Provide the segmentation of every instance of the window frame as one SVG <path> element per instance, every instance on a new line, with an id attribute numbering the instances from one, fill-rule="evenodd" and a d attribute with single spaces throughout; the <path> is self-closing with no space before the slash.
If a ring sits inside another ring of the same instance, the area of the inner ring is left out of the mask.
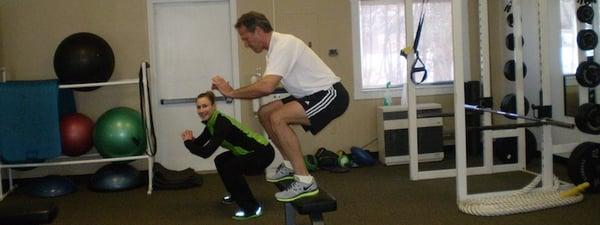
<path id="1" fill-rule="evenodd" d="M 372 99 L 383 98 L 387 88 L 367 89 L 363 89 L 362 80 L 362 69 L 360 36 L 361 32 L 360 25 L 360 14 L 359 10 L 360 0 L 349 0 L 351 5 L 352 33 L 353 57 L 353 68 L 354 90 L 354 99 L 358 100 L 365 99 Z M 416 86 L 416 92 L 417 96 L 443 95 L 448 94 L 454 94 L 454 81 L 444 81 L 446 82 L 441 82 L 422 84 Z M 397 86 L 393 86 L 391 89 L 392 93 L 392 97 L 401 97 L 405 84 Z M 460 25 L 466 25 L 465 23 Z"/>

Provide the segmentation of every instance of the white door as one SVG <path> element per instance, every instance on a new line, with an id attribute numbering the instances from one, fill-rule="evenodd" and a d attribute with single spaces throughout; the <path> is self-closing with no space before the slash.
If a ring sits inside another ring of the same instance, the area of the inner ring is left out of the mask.
<path id="1" fill-rule="evenodd" d="M 185 128 L 194 131 L 195 136 L 199 135 L 204 127 L 196 113 L 194 99 L 198 94 L 210 89 L 210 78 L 215 74 L 220 74 L 234 85 L 238 81 L 237 42 L 237 37 L 232 23 L 235 19 L 235 1 L 218 0 L 172 1 L 158 0 L 148 0 L 148 7 L 151 65 L 151 78 L 153 113 L 157 139 L 157 148 L 156 161 L 170 169 L 180 170 L 190 167 L 196 170 L 215 170 L 213 158 L 224 149 L 219 150 L 211 157 L 206 159 L 193 155 L 186 149 L 181 140 L 180 135 Z M 224 113 L 239 119 L 239 101 L 227 103 L 223 101 L 217 101 L 217 108 Z"/>

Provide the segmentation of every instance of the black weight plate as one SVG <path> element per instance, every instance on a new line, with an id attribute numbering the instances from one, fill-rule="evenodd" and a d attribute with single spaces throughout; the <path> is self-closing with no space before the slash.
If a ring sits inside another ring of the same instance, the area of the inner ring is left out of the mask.
<path id="1" fill-rule="evenodd" d="M 505 78 L 511 81 L 515 81 L 515 62 L 514 60 L 510 60 L 506 62 L 504 68 L 504 74 Z M 525 63 L 523 63 L 523 78 L 525 78 L 527 74 L 527 67 Z"/>
<path id="2" fill-rule="evenodd" d="M 580 7 L 579 7 L 576 14 L 577 14 L 577 16 L 578 20 L 584 23 L 592 24 L 592 21 L 594 16 L 594 12 L 593 8 L 589 5 L 584 5 Z"/>
<path id="3" fill-rule="evenodd" d="M 507 23 L 509 27 L 513 27 L 514 17 L 513 19 L 513 14 L 511 13 L 507 16 L 506 21 L 507 19 Z"/>
<path id="4" fill-rule="evenodd" d="M 576 147 L 572 152 L 569 158 L 568 163 L 568 173 L 570 178 L 572 182 L 576 185 L 580 184 L 584 182 L 590 182 L 590 187 L 585 190 L 589 193 L 595 193 L 600 191 L 600 145 L 596 143 L 588 142 L 584 142 Z"/>
<path id="5" fill-rule="evenodd" d="M 598 41 L 598 37 L 595 31 L 593 30 L 588 29 L 586 30 L 580 30 L 577 35 L 577 41 L 578 47 L 582 50 L 590 50 L 594 49 L 597 45 Z"/>
<path id="6" fill-rule="evenodd" d="M 512 51 L 514 50 L 514 35 L 515 34 L 511 33 L 510 34 L 509 33 L 505 39 L 505 43 L 507 48 L 508 49 Z M 521 38 L 522 42 L 522 47 L 524 44 L 524 39 L 523 37 Z"/>
<path id="7" fill-rule="evenodd" d="M 578 65 L 575 76 L 578 83 L 582 86 L 586 87 L 593 88 L 599 85 L 600 83 L 600 64 L 597 63 L 593 61 L 585 61 L 581 63 Z"/>
<path id="8" fill-rule="evenodd" d="M 593 134 L 600 134 L 600 105 L 598 104 L 593 104 L 593 106 L 586 114 L 587 118 L 588 128 L 592 133 Z"/>
<path id="9" fill-rule="evenodd" d="M 585 133 L 592 134 L 592 130 L 590 129 L 588 124 L 589 122 L 587 118 L 588 118 L 588 113 L 593 109 L 595 104 L 591 103 L 585 103 L 579 106 L 578 106 L 576 111 L 575 112 L 575 125 L 580 131 Z"/>
<path id="10" fill-rule="evenodd" d="M 514 94 L 509 94 L 505 96 L 504 97 L 501 102 L 500 109 L 501 111 L 511 113 L 516 113 L 517 110 L 516 105 L 516 95 Z M 526 116 L 529 112 L 529 102 L 526 97 L 525 99 L 524 97 L 525 107 L 525 114 Z M 507 115 L 504 116 L 507 118 L 512 119 L 516 119 L 516 117 Z"/>

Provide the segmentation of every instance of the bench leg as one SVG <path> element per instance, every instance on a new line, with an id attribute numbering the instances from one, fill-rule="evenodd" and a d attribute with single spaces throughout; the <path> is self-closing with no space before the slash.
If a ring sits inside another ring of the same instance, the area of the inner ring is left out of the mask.
<path id="1" fill-rule="evenodd" d="M 321 213 L 313 213 L 309 215 L 311 216 L 310 217 L 312 225 L 324 225 L 323 217 Z"/>
<path id="2" fill-rule="evenodd" d="M 285 224 L 288 225 L 295 225 L 295 210 L 291 203 L 290 204 L 289 202 L 284 204 L 285 218 Z"/>

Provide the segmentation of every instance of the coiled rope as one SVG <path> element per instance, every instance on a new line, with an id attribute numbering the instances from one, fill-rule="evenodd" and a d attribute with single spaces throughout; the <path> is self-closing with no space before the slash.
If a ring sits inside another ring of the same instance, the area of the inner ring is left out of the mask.
<path id="1" fill-rule="evenodd" d="M 494 216 L 507 215 L 528 212 L 555 207 L 577 203 L 583 200 L 583 196 L 582 191 L 590 185 L 585 183 L 571 189 L 564 191 L 558 190 L 560 184 L 558 179 L 555 179 L 553 190 L 549 191 L 531 191 L 541 182 L 541 177 L 537 176 L 532 182 L 523 188 L 509 195 L 501 196 L 487 197 L 475 199 L 469 199 L 458 203 L 459 210 L 468 214 L 482 216 Z"/>

